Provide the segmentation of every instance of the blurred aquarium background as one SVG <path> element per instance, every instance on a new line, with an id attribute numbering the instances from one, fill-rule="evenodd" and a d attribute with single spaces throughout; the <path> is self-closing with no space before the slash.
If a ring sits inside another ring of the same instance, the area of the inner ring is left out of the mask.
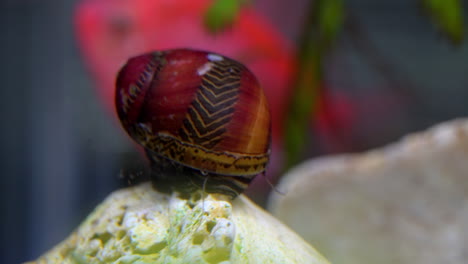
<path id="1" fill-rule="evenodd" d="M 34 259 L 64 239 L 100 201 L 112 191 L 128 185 L 126 174 L 136 173 L 146 164 L 118 124 L 112 112 L 113 98 L 108 93 L 113 81 L 114 72 L 123 62 L 120 57 L 153 49 L 186 46 L 221 52 L 244 62 L 256 72 L 269 95 L 274 116 L 273 161 L 268 176 L 275 183 L 285 169 L 304 159 L 327 154 L 362 151 L 381 146 L 398 139 L 410 132 L 421 130 L 442 121 L 468 116 L 468 47 L 463 19 L 467 17 L 466 1 L 444 0 L 295 0 L 291 1 L 271 0 L 242 1 L 220 0 L 88 0 L 0 0 L 1 50 L 1 124 L 0 139 L 1 167 L 1 263 L 16 263 Z M 262 206 L 271 188 L 260 175 L 247 194 Z M 172 9 L 152 11 L 167 13 L 164 19 L 142 12 L 155 7 Z M 249 61 L 257 55 L 262 58 Z"/>

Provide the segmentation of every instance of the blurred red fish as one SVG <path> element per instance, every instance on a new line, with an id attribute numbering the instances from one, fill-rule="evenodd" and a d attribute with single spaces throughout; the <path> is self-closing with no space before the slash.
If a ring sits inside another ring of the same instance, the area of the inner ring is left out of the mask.
<path id="1" fill-rule="evenodd" d="M 170 49 L 183 47 L 213 51 L 235 59 L 243 63 L 255 73 L 265 90 L 271 106 L 273 120 L 272 129 L 274 145 L 280 143 L 281 136 L 283 115 L 289 92 L 290 79 L 294 70 L 293 54 L 289 49 L 287 41 L 263 18 L 251 8 L 247 7 L 242 8 L 237 18 L 231 26 L 223 32 L 215 34 L 210 33 L 204 25 L 204 16 L 212 1 L 208 0 L 84 0 L 77 6 L 75 20 L 78 41 L 86 63 L 97 82 L 97 91 L 100 97 L 110 112 L 114 114 L 114 82 L 117 71 L 129 57 L 145 52 L 155 50 Z"/>

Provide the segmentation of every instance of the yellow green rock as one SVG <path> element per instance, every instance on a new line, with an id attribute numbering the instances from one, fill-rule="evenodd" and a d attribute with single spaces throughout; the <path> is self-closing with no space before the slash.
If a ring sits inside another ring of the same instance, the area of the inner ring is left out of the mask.
<path id="1" fill-rule="evenodd" d="M 214 195 L 207 195 L 204 199 L 192 200 L 181 199 L 176 195 L 168 195 L 156 192 L 149 183 L 114 192 L 88 216 L 86 220 L 64 241 L 32 263 L 132 263 L 136 264 L 151 263 L 246 263 L 299 263 L 324 264 L 329 263 L 312 247 L 296 234 L 276 219 L 252 203 L 249 199 L 242 195 L 233 201 L 223 199 Z"/>

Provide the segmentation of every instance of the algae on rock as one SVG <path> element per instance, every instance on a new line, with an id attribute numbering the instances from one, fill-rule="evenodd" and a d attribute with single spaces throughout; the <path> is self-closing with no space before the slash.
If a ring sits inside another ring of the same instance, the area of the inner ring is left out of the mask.
<path id="1" fill-rule="evenodd" d="M 303 263 L 322 264 L 329 263 L 319 253 L 296 234 L 270 215 L 263 211 L 242 195 L 232 202 L 220 199 L 213 195 L 207 195 L 204 199 L 194 200 L 186 200 L 173 195 L 168 195 L 156 192 L 149 183 L 116 191 L 94 210 L 70 237 L 32 263 L 224 263 Z"/>

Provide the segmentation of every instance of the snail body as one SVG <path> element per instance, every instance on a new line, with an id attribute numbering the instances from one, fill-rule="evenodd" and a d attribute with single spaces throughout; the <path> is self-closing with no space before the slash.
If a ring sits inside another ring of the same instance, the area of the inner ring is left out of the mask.
<path id="1" fill-rule="evenodd" d="M 270 149 L 270 115 L 266 98 L 263 91 L 255 77 L 245 66 L 233 60 L 214 53 L 185 49 L 152 52 L 131 58 L 119 72 L 116 84 L 116 107 L 119 118 L 125 130 L 137 143 L 144 147 L 152 166 L 152 178 L 156 187 L 188 193 L 203 188 L 206 192 L 226 194 L 234 198 L 245 189 L 255 176 L 264 172 L 269 159 Z"/>

